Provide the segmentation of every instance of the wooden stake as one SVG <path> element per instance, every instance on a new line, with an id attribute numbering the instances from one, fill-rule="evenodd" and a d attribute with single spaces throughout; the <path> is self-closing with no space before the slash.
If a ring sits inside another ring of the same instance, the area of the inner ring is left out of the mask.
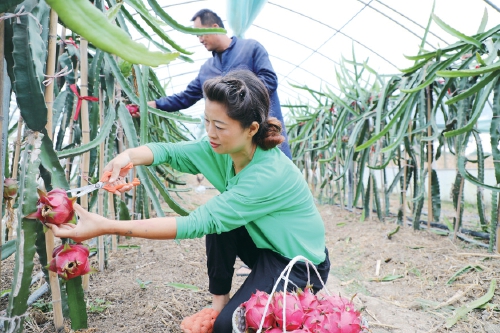
<path id="1" fill-rule="evenodd" d="M 51 8 L 50 15 L 50 22 L 48 38 L 48 54 L 46 66 L 46 76 L 49 78 L 54 76 L 55 72 L 57 33 L 58 14 Z M 51 140 L 53 139 L 53 134 L 52 130 L 53 124 L 53 113 L 54 91 L 54 85 L 56 81 L 54 78 L 46 87 L 45 92 L 45 101 L 47 108 L 47 121 L 46 128 L 48 135 Z"/>
<path id="2" fill-rule="evenodd" d="M 58 274 L 49 270 L 49 279 L 52 297 L 53 313 L 55 330 L 58 332 L 64 329 L 64 322 L 62 308 L 61 295 Z M 46 66 L 46 76 L 49 78 L 54 76 L 55 72 L 56 50 L 58 14 L 51 8 L 50 15 L 50 20 L 48 40 L 48 54 Z M 53 121 L 52 116 L 53 112 L 54 90 L 55 78 L 46 86 L 45 93 L 45 101 L 47 108 L 47 121 L 46 128 L 48 136 L 52 141 L 53 137 Z M 54 248 L 54 235 L 50 230 L 45 233 L 46 250 L 48 263 L 52 260 L 52 255 Z"/>
<path id="3" fill-rule="evenodd" d="M 463 188 L 464 184 L 464 179 L 462 176 L 459 189 L 459 192 L 457 196 L 457 202 L 456 219 L 454 229 L 454 234 L 453 241 L 455 241 L 457 237 L 458 229 L 459 231 L 460 217 L 461 205 Z"/>
<path id="4" fill-rule="evenodd" d="M 497 223 L 496 238 L 496 247 L 497 253 L 500 253 L 500 223 Z M 500 217 L 500 198 L 498 199 L 497 210 L 497 217 Z"/>
<path id="5" fill-rule="evenodd" d="M 104 271 L 105 261 L 105 251 L 104 236 L 98 236 L 98 253 L 99 271 Z M 102 89 L 99 89 L 99 108 L 100 124 L 100 128 L 102 128 L 104 121 L 104 105 Z M 104 169 L 105 151 L 105 143 L 104 141 L 100 144 L 99 157 L 99 173 Z M 98 191 L 98 215 L 104 215 L 104 191 Z"/>
<path id="6" fill-rule="evenodd" d="M 385 222 L 386 204 L 386 198 L 385 191 L 386 193 L 385 185 L 385 181 L 384 170 L 381 169 L 380 171 L 381 175 L 381 191 L 383 196 L 382 205 L 382 210 L 381 214 L 382 218 L 382 221 Z M 380 152 L 380 163 L 382 166 L 383 162 L 383 154 L 384 153 Z"/>
<path id="7" fill-rule="evenodd" d="M 76 110 L 77 102 L 77 98 L 75 95 L 73 109 L 71 114 L 69 114 L 70 118 L 68 138 L 68 144 L 71 144 L 73 140 L 73 133 L 74 119 L 73 114 L 75 114 Z M 72 157 L 66 159 L 66 169 L 65 167 L 66 177 L 66 178 L 69 184 L 71 180 L 71 167 L 73 159 Z M 77 76 L 79 69 L 79 62 L 76 63 L 75 72 L 75 80 L 77 80 Z"/>
<path id="8" fill-rule="evenodd" d="M 5 22 L 0 20 L 0 97 L 1 95 L 0 104 L 0 123 L 3 119 L 4 110 L 3 107 L 4 103 L 1 101 L 3 100 L 4 84 L 4 33 Z M 1 224 L 0 225 L 0 245 L 3 243 L 3 236 Z M 3 165 L 0 165 L 0 175 L 4 175 Z M 0 247 L 0 257 L 2 252 L 1 245 Z M 0 263 L 0 277 L 1 275 L 1 261 Z M 2 128 L 3 130 L 3 126 L 0 126 L 0 132 Z M 0 215 L 4 215 L 2 211 Z M 3 176 L 2 179 L 3 182 Z"/>
<path id="9" fill-rule="evenodd" d="M 80 96 L 88 96 L 88 41 L 80 36 L 80 75 L 81 73 L 80 82 L 81 82 L 80 89 Z M 89 113 L 88 110 L 88 103 L 86 100 L 82 100 L 80 112 L 80 116 L 82 128 L 82 144 L 90 143 Z M 81 166 L 81 186 L 85 186 L 88 185 L 88 181 L 90 158 L 90 152 L 87 152 L 82 155 Z M 85 195 L 80 198 L 80 204 L 84 209 L 88 210 L 88 196 Z M 83 287 L 84 291 L 88 291 L 89 285 L 89 274 L 83 276 Z"/>
<path id="10" fill-rule="evenodd" d="M 432 141 L 428 141 L 427 146 L 427 157 L 428 179 L 428 211 L 427 230 L 429 230 L 431 226 L 430 225 L 433 219 L 432 193 L 432 158 L 433 154 L 432 147 Z M 429 86 L 427 88 L 427 117 L 428 125 L 427 134 L 429 138 L 432 134 L 432 129 L 430 125 L 431 111 L 431 90 Z"/>
<path id="11" fill-rule="evenodd" d="M 20 151 L 22 139 L 21 141 L 22 134 L 23 124 L 23 119 L 20 114 L 18 120 L 18 122 L 17 127 L 18 125 L 17 132 L 17 138 L 16 138 L 14 154 L 12 167 L 11 178 L 16 179 L 17 179 L 18 170 L 19 166 Z M 8 240 L 10 240 L 14 239 L 13 233 L 15 228 L 11 227 L 8 231 Z"/>
<path id="12" fill-rule="evenodd" d="M 54 320 L 54 324 L 56 332 L 60 332 L 64 330 L 64 322 L 62 310 L 61 292 L 57 273 L 48 270 L 52 299 L 53 310 Z M 48 264 L 52 259 L 52 255 L 54 247 L 54 236 L 50 228 L 45 234 L 47 260 Z"/>
<path id="13" fill-rule="evenodd" d="M 344 178 L 337 180 L 337 187 L 339 195 L 340 205 L 341 209 L 344 209 L 344 195 L 345 193 L 344 188 L 345 187 L 341 186 L 341 182 L 344 181 Z M 340 174 L 340 159 L 338 155 L 336 157 L 336 167 L 337 175 Z"/>
<path id="14" fill-rule="evenodd" d="M 21 116 L 19 115 L 17 127 L 17 135 L 15 145 L 13 162 L 12 167 L 12 173 L 11 171 L 12 178 L 17 179 L 18 170 L 19 166 L 20 151 L 22 140 L 21 141 L 23 125 L 23 120 Z"/>

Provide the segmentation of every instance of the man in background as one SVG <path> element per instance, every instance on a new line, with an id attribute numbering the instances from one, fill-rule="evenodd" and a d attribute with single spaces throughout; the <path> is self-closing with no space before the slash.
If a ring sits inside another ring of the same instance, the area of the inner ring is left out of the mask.
<path id="1" fill-rule="evenodd" d="M 268 54 L 262 45 L 253 39 L 240 39 L 236 37 L 229 38 L 226 34 L 210 34 L 198 36 L 199 40 L 208 51 L 212 52 L 213 57 L 207 60 L 201 67 L 197 77 L 191 81 L 183 92 L 148 102 L 149 106 L 169 112 L 177 111 L 188 108 L 203 98 L 202 86 L 206 80 L 217 76 L 223 76 L 233 69 L 246 69 L 254 72 L 267 87 L 270 97 L 271 105 L 270 116 L 278 118 L 283 126 L 283 131 L 286 141 L 281 144 L 280 148 L 290 159 L 292 158 L 277 92 L 277 77 L 270 62 Z M 195 28 L 224 28 L 222 21 L 218 15 L 209 9 L 202 9 L 195 14 L 191 20 Z"/>

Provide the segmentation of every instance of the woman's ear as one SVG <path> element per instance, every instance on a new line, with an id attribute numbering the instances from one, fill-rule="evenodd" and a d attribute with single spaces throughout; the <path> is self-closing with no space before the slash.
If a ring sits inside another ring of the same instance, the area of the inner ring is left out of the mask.
<path id="1" fill-rule="evenodd" d="M 249 135 L 252 137 L 257 133 L 260 127 L 260 125 L 255 121 L 253 121 L 249 128 Z"/>

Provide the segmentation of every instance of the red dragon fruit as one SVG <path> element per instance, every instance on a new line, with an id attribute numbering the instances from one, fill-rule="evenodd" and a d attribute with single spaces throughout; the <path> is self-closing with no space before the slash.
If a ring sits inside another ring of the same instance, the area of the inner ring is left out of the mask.
<path id="1" fill-rule="evenodd" d="M 297 295 L 302 307 L 304 313 L 308 313 L 315 309 L 316 309 L 319 304 L 318 300 L 316 296 L 312 291 L 312 286 L 309 285 L 303 290 L 299 288 L 297 291 Z"/>
<path id="2" fill-rule="evenodd" d="M 256 331 L 259 329 L 262 318 L 264 314 L 264 310 L 270 296 L 265 292 L 257 290 L 256 293 L 251 295 L 250 299 L 241 305 L 245 308 L 246 328 L 247 330 L 251 329 Z M 269 307 L 262 327 L 264 330 L 270 328 L 275 325 L 275 320 L 270 307 Z"/>
<path id="3" fill-rule="evenodd" d="M 274 327 L 270 329 L 265 331 L 267 333 L 283 333 L 283 329 L 278 327 Z"/>
<path id="4" fill-rule="evenodd" d="M 361 332 L 362 328 L 360 318 L 360 313 L 355 310 L 350 302 L 345 308 L 338 313 L 338 317 L 331 321 L 333 325 L 332 330 L 329 332 L 336 333 L 357 333 Z"/>
<path id="5" fill-rule="evenodd" d="M 4 199 L 8 200 L 16 198 L 18 189 L 18 183 L 16 179 L 10 178 L 5 178 L 4 180 L 3 195 Z"/>
<path id="6" fill-rule="evenodd" d="M 304 317 L 304 313 L 300 302 L 298 296 L 294 293 L 290 293 L 276 292 L 273 297 L 272 308 L 273 306 L 273 312 L 277 323 L 279 327 L 283 327 L 283 306 L 285 306 L 286 326 L 286 331 L 292 331 L 297 329 L 301 327 Z"/>
<path id="7" fill-rule="evenodd" d="M 333 295 L 328 295 L 330 296 L 326 296 L 323 298 L 319 299 L 319 304 L 317 308 L 323 313 L 329 313 L 341 311 L 349 304 L 353 307 L 354 307 L 351 302 L 347 299 L 339 296 Z"/>
<path id="8" fill-rule="evenodd" d="M 306 314 L 303 326 L 309 330 L 314 333 L 320 333 L 325 332 L 324 327 L 325 329 L 325 326 L 329 327 L 329 321 L 327 317 L 323 314 L 316 310 Z"/>
<path id="9" fill-rule="evenodd" d="M 135 114 L 139 113 L 139 109 L 138 105 L 134 104 L 130 104 L 126 105 L 126 107 L 131 115 L 135 115 Z"/>
<path id="10" fill-rule="evenodd" d="M 73 205 L 77 198 L 69 198 L 63 189 L 56 188 L 47 193 L 38 189 L 39 199 L 37 203 L 37 211 L 25 217 L 29 219 L 39 219 L 43 224 L 48 223 L 59 225 L 62 224 L 67 223 L 73 219 L 74 215 L 74 210 Z"/>
<path id="11" fill-rule="evenodd" d="M 89 252 L 88 248 L 82 244 L 62 244 L 53 249 L 53 258 L 47 267 L 51 271 L 56 273 L 65 280 L 67 280 L 95 271 L 90 265 L 88 260 Z"/>

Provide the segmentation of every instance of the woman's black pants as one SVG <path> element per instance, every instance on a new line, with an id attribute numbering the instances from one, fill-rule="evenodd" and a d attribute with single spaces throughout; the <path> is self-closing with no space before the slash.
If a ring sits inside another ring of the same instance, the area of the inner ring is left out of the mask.
<path id="1" fill-rule="evenodd" d="M 270 293 L 283 269 L 287 266 L 290 260 L 271 250 L 257 248 L 244 226 L 225 233 L 206 235 L 207 262 L 209 279 L 209 291 L 216 295 L 224 295 L 230 293 L 235 261 L 237 256 L 252 270 L 241 287 L 233 296 L 216 319 L 213 332 L 222 333 L 232 333 L 232 314 L 239 305 L 249 299 L 256 290 L 264 291 Z M 305 262 L 297 262 L 294 266 L 290 275 L 288 290 L 292 292 L 296 287 L 305 288 L 308 280 L 307 268 Z M 322 279 L 326 283 L 330 267 L 330 263 L 327 250 L 325 247 L 326 259 L 316 267 Z M 313 286 L 314 293 L 322 289 L 322 285 L 312 268 L 310 268 L 310 282 Z M 284 287 L 284 279 L 278 285 L 277 291 L 282 291 Z"/>

